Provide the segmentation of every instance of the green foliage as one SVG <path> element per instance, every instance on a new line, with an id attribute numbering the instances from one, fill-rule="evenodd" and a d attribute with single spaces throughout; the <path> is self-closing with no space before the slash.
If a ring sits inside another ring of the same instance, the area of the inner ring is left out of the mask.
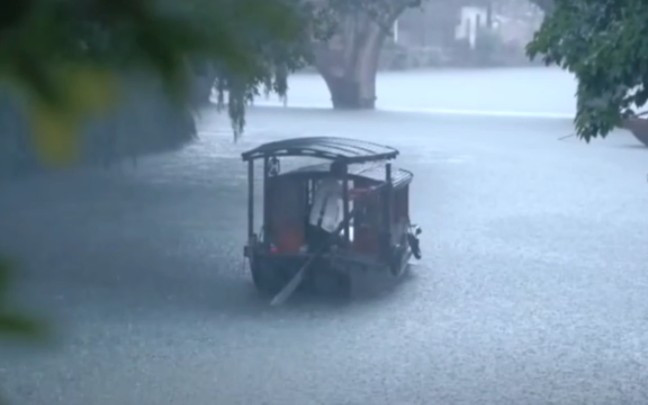
<path id="1" fill-rule="evenodd" d="M 635 114 L 636 110 L 644 105 L 648 99 L 648 29 L 648 3 L 643 0 L 554 0 L 552 11 L 546 17 L 541 27 L 526 50 L 531 58 L 541 56 L 546 65 L 555 64 L 573 73 L 578 78 L 576 128 L 579 136 L 587 141 L 598 136 L 604 137 L 622 122 L 625 117 Z"/>
<path id="2" fill-rule="evenodd" d="M 41 341 L 46 335 L 45 329 L 43 325 L 23 314 L 13 311 L 10 307 L 8 298 L 8 289 L 10 282 L 10 270 L 9 263 L 0 256 L 0 340 L 15 339 L 37 341 Z M 0 396 L 0 404 L 4 403 Z"/>
<path id="3" fill-rule="evenodd" d="M 38 339 L 44 337 L 44 327 L 37 322 L 21 314 L 14 312 L 9 308 L 8 297 L 7 298 L 10 278 L 9 266 L 6 260 L 0 259 L 0 338 L 7 338 L 11 337 L 18 338 Z"/>
<path id="4" fill-rule="evenodd" d="M 78 128 L 82 120 L 91 114 L 105 110 L 117 101 L 126 78 L 145 73 L 159 82 L 179 105 L 187 105 L 189 86 L 196 60 L 214 66 L 221 95 L 227 91 L 229 95 L 229 111 L 236 135 L 243 129 L 245 102 L 258 93 L 259 85 L 284 95 L 287 90 L 286 75 L 303 64 L 308 56 L 307 45 L 316 26 L 312 7 L 304 0 L 23 0 L 4 3 L 0 26 L 0 91 L 10 90 L 27 107 L 36 143 L 43 158 L 51 163 L 64 164 L 73 160 L 79 147 Z M 44 330 L 41 325 L 20 314 L 10 310 L 8 300 L 9 264 L 0 261 L 0 338 L 43 338 Z"/>
<path id="5" fill-rule="evenodd" d="M 50 137 L 59 139 L 62 133 L 73 129 L 79 117 L 86 116 L 91 108 L 79 109 L 79 96 L 70 90 L 82 88 L 99 96 L 93 108 L 104 108 L 116 99 L 106 90 L 115 90 L 119 81 L 114 78 L 129 72 L 145 72 L 160 79 L 166 90 L 176 101 L 186 104 L 188 89 L 194 73 L 190 67 L 194 61 L 203 61 L 215 67 L 220 91 L 229 94 L 229 109 L 236 135 L 244 128 L 244 104 L 257 94 L 259 86 L 284 95 L 287 89 L 286 74 L 304 65 L 308 55 L 308 42 L 314 22 L 313 8 L 304 0 L 181 0 L 31 0 L 11 3 L 0 20 L 0 30 L 3 40 L 0 46 L 0 79 L 10 84 L 32 103 L 39 105 L 39 110 L 31 115 L 66 117 L 65 124 L 50 125 L 54 120 L 50 118 L 44 127 L 59 127 Z M 87 78 L 95 77 L 82 83 L 76 83 L 80 73 Z"/>
<path id="6" fill-rule="evenodd" d="M 193 0 L 209 4 L 206 8 L 213 7 L 213 14 L 218 14 L 223 21 L 215 23 L 222 29 L 221 37 L 216 41 L 217 45 L 208 47 L 216 51 L 196 55 L 211 62 L 217 73 L 216 84 L 220 105 L 227 104 L 234 126 L 235 134 L 239 134 L 245 125 L 244 114 L 246 104 L 260 94 L 260 87 L 265 93 L 274 92 L 284 97 L 287 91 L 287 74 L 304 66 L 310 61 L 310 38 L 322 28 L 315 19 L 317 11 L 304 0 L 247 0 L 242 2 L 238 0 Z M 205 29 L 209 31 L 214 27 L 214 21 L 208 19 L 204 24 Z M 229 53 L 223 56 L 221 49 L 229 49 Z M 228 2 L 226 6 L 217 3 Z M 229 99 L 224 99 L 226 91 Z M 201 6 L 202 14 L 206 9 Z"/>
<path id="7" fill-rule="evenodd" d="M 284 97 L 287 90 L 287 74 L 310 63 L 312 39 L 329 37 L 342 16 L 360 10 L 387 25 L 405 8 L 419 6 L 423 0 L 84 0 L 30 0 L 8 4 L 0 21 L 0 32 L 3 38 L 0 48 L 0 80 L 10 83 L 19 94 L 36 106 L 30 112 L 32 117 L 45 117 L 37 133 L 47 132 L 47 149 L 51 150 L 55 140 L 64 139 L 66 145 L 50 157 L 56 161 L 69 160 L 75 153 L 64 154 L 63 150 L 70 151 L 76 140 L 71 135 L 79 125 L 78 121 L 90 113 L 104 110 L 117 100 L 121 83 L 118 75 L 144 71 L 158 77 L 166 90 L 177 101 L 187 105 L 190 85 L 198 65 L 209 66 L 219 95 L 219 107 L 227 107 L 236 137 L 243 130 L 245 122 L 245 105 L 262 92 L 276 92 Z M 82 95 L 73 94 L 79 87 L 94 95 L 93 104 L 81 103 Z M 87 78 L 82 84 L 77 81 L 78 75 Z"/>

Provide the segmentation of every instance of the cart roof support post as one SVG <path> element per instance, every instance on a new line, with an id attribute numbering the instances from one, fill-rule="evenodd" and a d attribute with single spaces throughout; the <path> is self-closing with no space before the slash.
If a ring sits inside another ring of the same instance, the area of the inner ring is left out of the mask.
<path id="1" fill-rule="evenodd" d="M 340 169 L 342 174 L 343 206 L 344 235 L 345 243 L 349 244 L 351 242 L 350 237 L 350 221 L 349 214 L 350 216 L 349 191 L 349 182 L 348 169 L 347 165 L 343 165 Z"/>
<path id="2" fill-rule="evenodd" d="M 385 254 L 390 251 L 391 243 L 392 210 L 393 198 L 392 166 L 391 162 L 387 162 L 385 166 L 385 190 L 383 206 L 384 208 L 384 214 L 383 221 L 384 219 L 385 245 Z"/>
<path id="3" fill-rule="evenodd" d="M 270 157 L 266 156 L 263 159 L 263 213 L 262 224 L 263 234 L 265 235 L 269 235 L 269 222 L 270 202 L 269 183 L 270 161 Z M 264 236 L 264 240 L 266 239 Z"/>
<path id="4" fill-rule="evenodd" d="M 254 161 L 249 159 L 248 164 L 248 240 L 251 241 L 254 237 Z"/>

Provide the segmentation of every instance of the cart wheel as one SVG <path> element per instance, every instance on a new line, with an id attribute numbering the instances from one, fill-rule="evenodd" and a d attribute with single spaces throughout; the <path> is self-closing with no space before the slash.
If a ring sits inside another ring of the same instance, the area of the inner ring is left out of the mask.
<path id="1" fill-rule="evenodd" d="M 351 278 L 349 275 L 337 272 L 326 272 L 317 274 L 314 278 L 314 285 L 316 292 L 331 296 L 336 296 L 346 298 L 351 296 Z"/>
<path id="2" fill-rule="evenodd" d="M 352 294 L 352 280 L 350 274 L 336 273 L 337 285 L 337 292 L 340 297 L 346 298 L 350 298 Z"/>
<path id="3" fill-rule="evenodd" d="M 399 259 L 393 263 L 390 267 L 390 271 L 393 277 L 398 278 L 402 276 L 405 272 L 406 268 L 406 264 L 403 264 L 399 257 Z"/>
<path id="4" fill-rule="evenodd" d="M 274 266 L 258 263 L 253 263 L 251 266 L 252 279 L 257 290 L 264 295 L 275 295 L 283 288 L 287 281 L 277 272 L 275 271 Z"/>
<path id="5" fill-rule="evenodd" d="M 402 253 L 397 250 L 393 250 L 392 255 L 391 263 L 390 264 L 389 269 L 393 277 L 398 278 L 402 276 L 406 272 L 407 266 L 407 262 L 404 261 L 405 253 Z"/>
<path id="6" fill-rule="evenodd" d="M 408 234 L 408 242 L 410 247 L 412 251 L 413 256 L 418 260 L 419 260 L 423 257 L 422 256 L 419 239 L 415 236 L 411 234 Z"/>

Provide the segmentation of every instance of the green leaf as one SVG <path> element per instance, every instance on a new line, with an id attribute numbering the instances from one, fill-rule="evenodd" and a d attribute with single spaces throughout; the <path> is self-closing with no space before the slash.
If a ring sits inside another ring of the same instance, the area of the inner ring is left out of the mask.
<path id="1" fill-rule="evenodd" d="M 0 314 L 0 335 L 19 337 L 34 339 L 35 338 L 41 338 L 45 336 L 45 328 L 39 323 L 22 315 L 14 314 Z"/>
<path id="2" fill-rule="evenodd" d="M 587 141 L 595 137 L 604 137 L 621 124 L 623 115 L 644 106 L 648 99 L 644 92 L 634 90 L 646 88 L 648 60 L 648 9 L 648 3 L 640 0 L 555 0 L 551 6 L 551 11 L 527 48 L 527 54 L 531 59 L 541 55 L 546 63 L 557 65 L 574 73 L 578 81 L 576 127 L 578 135 Z"/>
<path id="3" fill-rule="evenodd" d="M 10 337 L 34 340 L 40 340 L 46 337 L 46 328 L 40 323 L 22 314 L 17 313 L 9 309 L 8 297 L 7 297 L 10 284 L 10 268 L 7 260 L 0 257 L 0 339 Z"/>

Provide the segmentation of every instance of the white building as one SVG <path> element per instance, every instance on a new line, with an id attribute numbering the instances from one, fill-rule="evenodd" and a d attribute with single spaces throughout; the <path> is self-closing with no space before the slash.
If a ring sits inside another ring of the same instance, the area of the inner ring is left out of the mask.
<path id="1" fill-rule="evenodd" d="M 486 8 L 468 6 L 460 8 L 460 21 L 455 30 L 455 39 L 460 40 L 468 40 L 471 48 L 475 48 L 478 28 L 487 28 L 488 18 L 488 13 Z"/>
<path id="2" fill-rule="evenodd" d="M 520 47 L 524 47 L 528 42 L 532 40 L 534 32 L 538 29 L 542 20 L 537 15 L 528 15 L 506 16 L 494 13 L 491 17 L 491 25 L 490 29 L 499 36 L 504 44 Z M 462 7 L 460 11 L 460 21 L 455 30 L 455 39 L 460 40 L 468 40 L 470 47 L 474 49 L 478 30 L 488 28 L 488 12 L 486 8 L 471 6 L 467 7 Z"/>

